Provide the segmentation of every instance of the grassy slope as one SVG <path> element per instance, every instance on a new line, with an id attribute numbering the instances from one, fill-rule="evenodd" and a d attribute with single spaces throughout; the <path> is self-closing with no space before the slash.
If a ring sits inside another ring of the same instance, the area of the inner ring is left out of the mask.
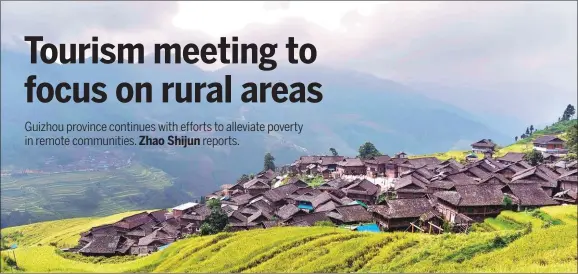
<path id="1" fill-rule="evenodd" d="M 136 164 L 126 168 L 108 171 L 77 172 L 48 175 L 33 175 L 16 178 L 2 178 L 1 190 L 2 194 L 2 202 L 1 213 L 5 216 L 12 211 L 25 211 L 32 216 L 32 222 L 39 220 L 48 220 L 68 218 L 83 216 L 104 216 L 136 209 L 142 207 L 139 203 L 144 200 L 143 194 L 148 190 L 162 194 L 163 189 L 171 185 L 171 180 L 166 173 L 160 170 L 150 168 Z M 150 207 L 156 205 L 143 205 Z"/>
<path id="2" fill-rule="evenodd" d="M 55 248 L 44 243 L 54 242 L 61 246 L 68 246 L 78 238 L 78 232 L 92 225 L 106 223 L 122 216 L 116 216 L 100 219 L 74 219 L 36 224 L 34 228 L 25 226 L 1 230 L 4 235 L 20 231 L 24 235 L 18 239 L 21 245 L 15 252 L 19 266 L 26 271 L 39 272 L 193 272 L 413 272 L 460 272 L 575 272 L 577 268 L 577 206 L 543 207 L 541 218 L 525 213 L 504 212 L 497 218 L 488 220 L 468 235 L 462 234 L 429 235 L 400 232 L 392 233 L 359 233 L 331 227 L 290 227 L 229 233 L 187 239 L 176 242 L 166 249 L 148 256 L 121 263 L 104 263 L 94 264 L 67 259 L 58 255 Z M 522 234 L 524 223 L 533 223 L 532 231 L 528 234 Z M 557 225 L 545 226 L 545 220 L 554 220 Z M 11 252 L 4 251 L 2 257 L 11 256 Z M 10 271 L 5 263 L 1 270 Z"/>

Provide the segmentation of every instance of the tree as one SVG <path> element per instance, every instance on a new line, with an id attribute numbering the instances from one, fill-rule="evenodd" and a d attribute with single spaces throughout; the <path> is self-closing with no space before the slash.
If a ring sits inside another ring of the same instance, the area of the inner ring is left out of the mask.
<path id="1" fill-rule="evenodd" d="M 576 154 L 578 154 L 578 123 L 574 123 L 571 127 L 568 128 L 566 132 L 567 140 L 567 146 L 569 150 L 568 156 L 573 159 L 574 158 L 576 158 Z"/>
<path id="2" fill-rule="evenodd" d="M 518 138 L 518 136 L 515 136 L 515 142 L 517 142 Z"/>
<path id="3" fill-rule="evenodd" d="M 264 170 L 275 170 L 275 164 L 274 162 L 275 158 L 269 153 L 267 153 L 264 157 Z"/>
<path id="4" fill-rule="evenodd" d="M 510 210 L 512 207 L 513 202 L 511 198 L 507 196 L 504 196 L 503 200 L 503 204 L 504 208 Z"/>
<path id="5" fill-rule="evenodd" d="M 240 178 L 236 181 L 239 182 L 245 182 L 250 180 L 252 178 L 248 177 L 250 176 L 246 174 L 242 174 Z"/>
<path id="6" fill-rule="evenodd" d="M 528 127 L 525 132 L 526 135 L 530 135 L 530 131 Z"/>
<path id="7" fill-rule="evenodd" d="M 533 125 L 530 125 L 530 129 L 529 127 L 530 131 L 530 133 L 533 133 L 534 132 L 534 128 Z"/>
<path id="8" fill-rule="evenodd" d="M 535 150 L 531 150 L 533 151 L 528 152 L 524 157 L 526 161 L 528 161 L 529 164 L 533 166 L 537 166 L 538 165 L 544 161 L 543 155 L 539 151 Z"/>
<path id="9" fill-rule="evenodd" d="M 525 139 L 527 137 L 526 134 L 522 134 L 520 137 L 521 139 Z"/>
<path id="10" fill-rule="evenodd" d="M 360 146 L 359 151 L 359 158 L 363 159 L 367 159 L 368 158 L 382 155 L 377 149 L 371 142 L 367 142 Z"/>
<path id="11" fill-rule="evenodd" d="M 566 108 L 562 116 L 561 120 L 566 121 L 570 120 L 570 118 L 572 118 L 575 113 L 576 113 L 575 108 L 573 105 L 569 104 Z"/>
<path id="12" fill-rule="evenodd" d="M 338 156 L 338 153 L 335 148 L 331 148 L 329 149 L 333 156 Z"/>
<path id="13" fill-rule="evenodd" d="M 220 201 L 216 199 L 210 199 L 207 203 L 207 207 L 212 211 L 206 218 L 202 224 L 200 228 L 200 235 L 206 235 L 215 234 L 220 232 L 224 230 L 228 223 L 228 216 L 221 207 Z"/>

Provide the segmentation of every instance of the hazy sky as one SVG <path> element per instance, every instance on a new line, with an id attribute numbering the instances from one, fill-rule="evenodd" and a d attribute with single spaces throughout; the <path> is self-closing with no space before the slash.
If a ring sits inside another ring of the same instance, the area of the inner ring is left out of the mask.
<path id="1" fill-rule="evenodd" d="M 284 44 L 288 36 L 294 36 L 299 43 L 313 43 L 318 50 L 317 64 L 354 69 L 381 77 L 424 88 L 421 93 L 480 113 L 505 114 L 538 124 L 557 118 L 566 104 L 577 102 L 577 2 L 289 2 L 102 2 L 2 2 L 2 47 L 22 47 L 21 41 L 24 35 L 43 35 L 52 42 L 89 42 L 91 36 L 96 35 L 103 41 L 116 43 L 125 42 L 184 42 L 204 43 L 222 36 L 239 36 L 242 42 L 275 42 Z"/>

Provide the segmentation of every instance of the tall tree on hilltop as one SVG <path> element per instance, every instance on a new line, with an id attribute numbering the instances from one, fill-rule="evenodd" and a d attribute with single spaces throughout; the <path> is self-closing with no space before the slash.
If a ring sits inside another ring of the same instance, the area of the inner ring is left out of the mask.
<path id="1" fill-rule="evenodd" d="M 368 158 L 382 155 L 377 149 L 371 142 L 367 142 L 360 146 L 359 151 L 359 155 L 358 157 L 362 159 L 366 159 Z"/>
<path id="2" fill-rule="evenodd" d="M 561 120 L 566 121 L 570 120 L 570 118 L 572 118 L 575 113 L 576 113 L 575 108 L 573 105 L 569 104 L 566 108 L 561 119 Z"/>
<path id="3" fill-rule="evenodd" d="M 530 131 L 528 127 L 525 132 L 526 135 L 530 135 Z"/>
<path id="4" fill-rule="evenodd" d="M 338 153 L 335 148 L 331 148 L 329 149 L 333 156 L 338 156 Z"/>
<path id="5" fill-rule="evenodd" d="M 518 136 L 515 136 L 515 142 L 519 141 L 518 140 Z"/>
<path id="6" fill-rule="evenodd" d="M 534 128 L 533 125 L 530 125 L 530 129 L 529 127 L 530 131 L 530 133 L 533 133 L 534 132 Z"/>
<path id="7" fill-rule="evenodd" d="M 274 171 L 275 169 L 275 162 L 274 164 L 275 158 L 269 153 L 267 153 L 264 157 L 264 169 L 265 171 L 270 169 Z"/>

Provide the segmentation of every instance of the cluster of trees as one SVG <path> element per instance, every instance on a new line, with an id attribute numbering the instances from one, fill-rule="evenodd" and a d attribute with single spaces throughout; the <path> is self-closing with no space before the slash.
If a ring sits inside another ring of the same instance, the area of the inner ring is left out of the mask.
<path id="1" fill-rule="evenodd" d="M 225 230 L 228 224 L 228 216 L 221 207 L 220 201 L 216 199 L 210 199 L 207 203 L 207 205 L 212 212 L 207 217 L 200 227 L 200 235 L 209 235 L 218 233 Z"/>
<path id="2" fill-rule="evenodd" d="M 359 153 L 358 158 L 362 159 L 366 159 L 377 156 L 381 156 L 383 154 L 382 153 L 378 151 L 376 147 L 371 142 L 367 142 L 363 144 L 362 144 L 359 149 Z"/>
<path id="3" fill-rule="evenodd" d="M 529 125 L 531 126 L 527 127 L 525 132 L 521 134 L 519 138 L 522 139 L 524 139 L 531 136 L 537 129 L 535 129 L 533 125 Z M 518 141 L 518 136 L 515 136 L 515 141 Z"/>

